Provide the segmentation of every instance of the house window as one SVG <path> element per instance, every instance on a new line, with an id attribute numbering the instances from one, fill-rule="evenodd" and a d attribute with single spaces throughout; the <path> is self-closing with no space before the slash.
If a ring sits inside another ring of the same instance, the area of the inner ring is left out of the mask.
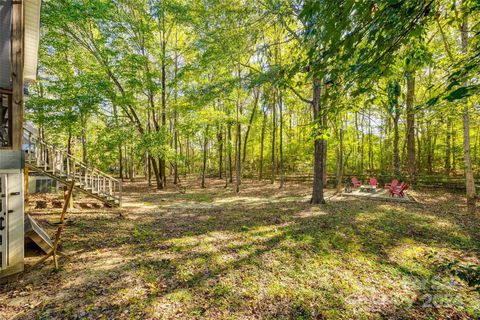
<path id="1" fill-rule="evenodd" d="M 57 188 L 57 184 L 56 181 L 49 178 L 37 178 L 35 181 L 35 192 L 40 193 L 49 193 L 56 189 Z"/>

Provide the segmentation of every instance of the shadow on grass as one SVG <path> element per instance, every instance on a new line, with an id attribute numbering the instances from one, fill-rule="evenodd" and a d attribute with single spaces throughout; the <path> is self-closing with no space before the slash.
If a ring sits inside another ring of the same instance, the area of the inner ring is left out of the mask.
<path id="1" fill-rule="evenodd" d="M 130 200 L 158 204 L 158 209 L 128 213 L 124 220 L 112 214 L 96 218 L 80 219 L 72 225 L 65 236 L 65 249 L 82 248 L 90 252 L 99 250 L 105 255 L 97 257 L 93 254 L 81 260 L 85 268 L 76 268 L 74 256 L 67 261 L 69 270 L 48 278 L 53 282 L 58 275 L 62 284 L 61 294 L 44 299 L 44 304 L 27 311 L 24 318 L 104 315 L 108 318 L 151 317 L 162 315 L 166 318 L 213 318 L 232 317 L 286 319 L 381 317 L 396 318 L 416 318 L 441 317 L 448 313 L 454 317 L 468 317 L 480 310 L 478 301 L 462 300 L 463 305 L 455 305 L 447 309 L 423 308 L 419 296 L 422 292 L 421 281 L 435 273 L 434 267 L 427 259 L 435 251 L 452 258 L 464 254 L 477 259 L 480 248 L 477 230 L 465 216 L 414 204 L 390 204 L 362 201 L 334 201 L 322 206 L 312 206 L 304 201 L 291 201 L 291 197 L 299 197 L 299 192 L 280 196 L 290 201 L 259 202 L 256 206 L 236 204 L 232 206 L 192 209 L 164 209 L 162 198 L 172 202 L 205 199 L 212 203 L 227 196 L 234 197 L 227 190 L 217 189 L 203 191 L 195 190 L 196 195 L 186 198 L 172 192 L 152 196 L 141 190 L 130 194 Z M 33 287 L 39 286 L 35 279 L 49 273 L 45 267 L 28 275 Z M 258 198 L 265 195 L 248 189 L 242 196 Z M 467 289 L 462 287 L 459 294 L 462 298 Z M 70 309 L 61 307 L 71 303 Z"/>

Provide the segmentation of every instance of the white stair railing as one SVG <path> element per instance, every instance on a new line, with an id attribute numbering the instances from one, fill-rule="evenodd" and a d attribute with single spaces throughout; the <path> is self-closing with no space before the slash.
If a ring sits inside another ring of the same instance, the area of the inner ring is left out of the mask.
<path id="1" fill-rule="evenodd" d="M 68 181 L 74 180 L 76 187 L 81 189 L 101 199 L 105 202 L 111 204 L 121 205 L 122 199 L 122 185 L 121 181 L 95 168 L 89 166 L 80 160 L 74 157 L 65 150 L 50 144 L 26 128 L 23 129 L 28 137 L 25 159 L 26 163 L 33 167 L 46 173 L 54 176 L 61 180 Z"/>

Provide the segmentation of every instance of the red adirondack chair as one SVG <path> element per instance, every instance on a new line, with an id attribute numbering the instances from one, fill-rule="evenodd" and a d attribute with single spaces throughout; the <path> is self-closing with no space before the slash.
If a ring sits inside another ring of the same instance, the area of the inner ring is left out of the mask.
<path id="1" fill-rule="evenodd" d="M 397 187 L 398 183 L 398 180 L 397 179 L 393 179 L 391 183 L 389 183 L 385 184 L 385 188 L 396 187 Z"/>
<path id="2" fill-rule="evenodd" d="M 352 186 L 356 188 L 361 186 L 362 184 L 356 177 L 352 177 Z"/>
<path id="3" fill-rule="evenodd" d="M 393 198 L 396 194 L 399 197 L 405 197 L 405 195 L 404 191 L 408 189 L 408 184 L 402 182 L 400 186 L 398 187 L 391 187 L 389 188 L 390 192 L 390 194 Z"/>
<path id="4" fill-rule="evenodd" d="M 370 186 L 377 188 L 378 187 L 378 183 L 376 178 L 370 178 L 369 182 Z"/>

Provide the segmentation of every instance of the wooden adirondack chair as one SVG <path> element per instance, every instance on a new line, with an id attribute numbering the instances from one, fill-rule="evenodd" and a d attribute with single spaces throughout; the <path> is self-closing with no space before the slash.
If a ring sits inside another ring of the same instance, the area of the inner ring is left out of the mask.
<path id="1" fill-rule="evenodd" d="M 393 179 L 391 183 L 389 183 L 385 184 L 385 188 L 396 187 L 397 187 L 398 183 L 398 180 L 397 179 Z"/>
<path id="2" fill-rule="evenodd" d="M 376 178 L 370 178 L 369 182 L 370 186 L 377 188 L 378 186 L 378 182 Z"/>
<path id="3" fill-rule="evenodd" d="M 362 184 L 356 177 L 352 177 L 352 183 L 353 187 L 355 187 L 356 188 L 361 186 Z"/>
<path id="4" fill-rule="evenodd" d="M 405 195 L 404 191 L 408 189 L 408 184 L 402 182 L 400 186 L 398 187 L 391 187 L 389 188 L 390 192 L 390 194 L 393 198 L 396 194 L 399 197 L 405 197 Z"/>

